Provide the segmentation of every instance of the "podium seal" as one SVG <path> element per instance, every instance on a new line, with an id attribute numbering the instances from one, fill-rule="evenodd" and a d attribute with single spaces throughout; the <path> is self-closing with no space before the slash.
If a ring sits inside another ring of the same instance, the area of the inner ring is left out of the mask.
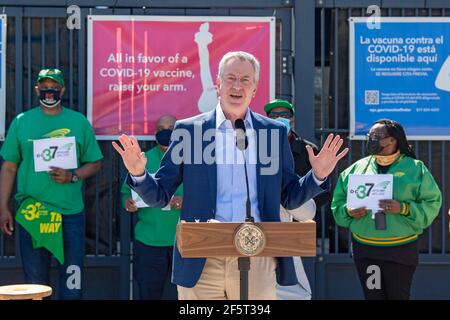
<path id="1" fill-rule="evenodd" d="M 262 252 L 264 248 L 266 243 L 266 239 L 264 233 L 259 227 L 254 224 L 248 223 L 242 223 L 238 228 L 234 236 L 234 245 L 238 252 L 246 256 L 253 256 L 257 255 Z"/>

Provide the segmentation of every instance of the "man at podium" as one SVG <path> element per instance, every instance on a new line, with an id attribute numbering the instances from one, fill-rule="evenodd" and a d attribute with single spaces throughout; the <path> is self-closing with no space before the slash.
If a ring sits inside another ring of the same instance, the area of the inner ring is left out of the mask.
<path id="1" fill-rule="evenodd" d="M 169 148 L 162 160 L 160 168 L 153 176 L 145 171 L 146 159 L 135 137 L 119 136 L 120 146 L 114 141 L 113 146 L 121 156 L 128 171 L 127 182 L 150 207 L 165 207 L 180 183 L 184 184 L 184 201 L 179 219 L 189 222 L 205 222 L 212 219 L 222 222 L 244 222 L 249 211 L 255 222 L 280 222 L 280 204 L 287 209 L 296 208 L 315 196 L 329 189 L 328 175 L 333 171 L 337 163 L 348 152 L 347 148 L 338 154 L 344 141 L 338 136 L 329 135 L 319 153 L 315 156 L 311 148 L 307 148 L 312 168 L 303 178 L 294 173 L 293 161 L 287 137 L 287 130 L 282 124 L 253 112 L 249 107 L 258 87 L 260 64 L 254 56 L 245 52 L 229 52 L 223 56 L 219 64 L 219 73 L 216 80 L 219 102 L 214 110 L 176 123 Z M 178 299 L 239 299 L 239 273 L 236 258 L 182 258 L 175 244 L 172 277 L 172 282 L 178 285 Z M 248 299 L 277 299 L 276 285 L 295 285 L 297 281 L 292 257 L 273 258 L 269 257 L 251 257 Z M 243 140 L 236 127 L 246 133 Z"/>

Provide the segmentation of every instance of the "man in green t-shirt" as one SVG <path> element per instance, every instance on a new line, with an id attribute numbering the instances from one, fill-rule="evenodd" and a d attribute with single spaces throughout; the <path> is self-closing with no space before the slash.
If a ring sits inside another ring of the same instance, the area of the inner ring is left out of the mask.
<path id="1" fill-rule="evenodd" d="M 19 232 L 20 250 L 26 283 L 49 284 L 51 255 L 55 256 L 59 263 L 59 294 L 61 299 L 81 299 L 82 267 L 84 256 L 84 206 L 82 194 L 82 181 L 96 173 L 100 168 L 100 161 L 103 157 L 91 126 L 85 117 L 80 113 L 61 106 L 61 99 L 65 90 L 62 72 L 57 69 L 43 69 L 38 76 L 35 91 L 39 98 L 39 106 L 16 116 L 10 125 L 7 136 L 0 151 L 3 161 L 0 177 L 0 228 L 4 234 L 11 236 L 14 230 L 13 215 L 9 208 L 8 204 L 17 176 L 17 191 L 15 198 L 19 206 L 16 219 L 19 224 Z"/>
<path id="2" fill-rule="evenodd" d="M 177 290 L 175 285 L 170 282 L 170 277 L 172 269 L 172 265 L 173 247 L 175 238 L 176 226 L 178 222 L 182 203 L 182 184 L 176 191 L 168 206 L 164 208 L 152 208 L 148 207 L 134 195 L 134 200 L 130 187 L 124 182 L 122 189 L 122 202 L 126 211 L 131 212 L 138 212 L 138 221 L 135 227 L 133 247 L 134 252 L 133 267 L 134 277 L 138 283 L 140 299 L 151 300 L 159 300 L 163 298 L 165 284 L 169 283 L 165 298 L 177 297 Z M 155 133 L 157 145 L 145 153 L 148 160 L 146 167 L 149 173 L 155 173 L 159 168 L 161 160 L 169 145 L 170 137 L 177 118 L 170 115 L 165 115 L 158 119 Z"/>

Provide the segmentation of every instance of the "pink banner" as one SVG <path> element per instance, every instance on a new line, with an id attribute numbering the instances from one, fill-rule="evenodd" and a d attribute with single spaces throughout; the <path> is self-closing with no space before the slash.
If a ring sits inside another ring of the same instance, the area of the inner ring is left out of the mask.
<path id="1" fill-rule="evenodd" d="M 171 114 L 181 119 L 214 109 L 217 103 L 217 97 L 215 86 L 219 61 L 224 54 L 230 51 L 246 51 L 256 56 L 261 64 L 260 80 L 257 93 L 251 104 L 252 111 L 263 113 L 263 106 L 274 96 L 274 70 L 273 21 L 269 18 L 259 18 L 259 22 L 254 18 L 230 18 L 232 21 L 218 21 L 212 18 L 191 18 L 187 21 L 180 21 L 181 17 L 173 18 L 164 21 L 142 20 L 147 18 L 119 17 L 99 17 L 92 17 L 88 47 L 89 56 L 88 85 L 88 115 L 98 139 L 112 139 L 123 133 L 136 135 L 144 139 L 154 135 L 156 121 L 161 115 Z"/>

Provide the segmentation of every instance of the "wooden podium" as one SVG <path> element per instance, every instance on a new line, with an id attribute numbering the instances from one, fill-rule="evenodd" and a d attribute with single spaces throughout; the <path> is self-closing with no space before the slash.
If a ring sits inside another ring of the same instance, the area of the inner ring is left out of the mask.
<path id="1" fill-rule="evenodd" d="M 228 223 L 182 222 L 177 225 L 176 240 L 177 238 L 177 247 L 182 257 L 187 258 L 232 257 L 239 257 L 239 268 L 241 272 L 241 300 L 247 300 L 248 290 L 248 274 L 244 273 L 250 269 L 250 261 L 249 257 L 267 257 L 316 256 L 316 224 L 313 220 L 298 222 L 267 222 L 253 223 L 249 222 L 237 223 Z M 258 247 L 257 252 L 250 253 L 238 247 L 240 243 L 248 243 L 250 247 Z M 263 235 L 263 245 L 255 245 L 261 232 Z M 260 231 L 251 229 L 243 230 L 250 225 L 258 227 Z M 242 230 L 247 231 L 242 234 Z"/>

